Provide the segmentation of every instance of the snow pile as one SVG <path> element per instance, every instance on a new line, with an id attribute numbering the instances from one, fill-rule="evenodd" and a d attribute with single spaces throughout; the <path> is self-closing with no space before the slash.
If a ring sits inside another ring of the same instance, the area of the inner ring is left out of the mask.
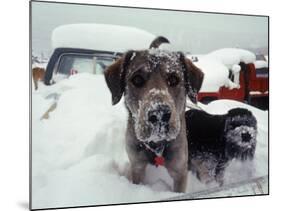
<path id="1" fill-rule="evenodd" d="M 216 59 L 223 63 L 229 69 L 230 69 L 234 66 L 232 65 L 238 64 L 241 62 L 243 62 L 247 64 L 252 63 L 256 60 L 256 55 L 251 52 L 243 49 L 233 48 L 223 48 L 225 49 L 220 49 L 212 52 L 208 54 L 208 56 Z"/>
<path id="2" fill-rule="evenodd" d="M 137 185 L 132 184 L 128 176 L 129 168 L 129 161 L 125 149 L 125 133 L 127 121 L 127 114 L 123 101 L 115 106 L 111 106 L 111 96 L 105 83 L 103 75 L 94 75 L 86 73 L 80 73 L 51 86 L 45 86 L 32 93 L 32 209 L 40 208 L 70 206 L 94 205 L 151 201 L 162 200 L 181 195 L 170 191 L 171 180 L 159 179 L 155 176 L 166 173 L 163 169 L 151 166 L 147 167 L 148 175 L 147 184 Z M 233 161 L 226 171 L 226 182 L 248 179 L 267 174 L 267 113 L 238 102 L 222 100 L 214 102 L 208 105 L 199 105 L 211 113 L 225 113 L 233 107 L 245 107 L 251 110 L 256 116 L 258 120 L 258 140 L 256 157 L 253 164 L 246 165 Z M 206 186 L 200 183 L 195 176 L 189 173 L 188 182 L 188 191 L 192 192 L 204 189 L 208 189 L 210 185 Z M 49 113 L 49 119 L 41 119 L 42 115 L 53 102 L 57 103 L 56 109 Z M 253 167 L 255 171 L 250 171 Z"/>
<path id="3" fill-rule="evenodd" d="M 260 60 L 258 60 L 254 62 L 255 67 L 256 69 L 263 68 L 268 68 L 268 62 L 266 61 Z"/>
<path id="4" fill-rule="evenodd" d="M 230 89 L 240 88 L 239 83 L 239 76 L 241 68 L 239 65 L 240 62 L 249 63 L 254 63 L 256 59 L 255 55 L 251 52 L 243 49 L 229 48 L 225 48 L 217 50 L 205 55 L 188 55 L 187 57 L 191 59 L 197 67 L 198 66 L 204 73 L 204 80 L 200 92 L 217 92 L 220 87 L 224 86 Z M 229 70 L 233 72 L 234 78 L 234 83 L 228 78 Z"/>
<path id="5" fill-rule="evenodd" d="M 128 160 L 124 145 L 127 114 L 123 103 L 119 103 L 116 107 L 111 105 L 111 97 L 104 81 L 103 75 L 95 75 L 84 73 L 72 76 L 53 86 L 47 87 L 42 87 L 42 89 L 33 93 L 33 124 L 32 137 L 33 143 L 32 147 L 33 157 L 32 161 L 33 169 L 32 175 L 33 181 L 33 208 L 65 206 L 77 206 L 99 204 L 149 201 L 163 199 L 176 194 L 165 192 L 157 192 L 148 186 L 137 186 L 131 183 L 127 178 Z M 41 100 L 52 93 L 56 93 L 61 96 L 57 102 L 57 108 L 49 114 L 49 119 L 40 119 L 46 108 L 51 103 L 49 98 L 44 101 Z"/>
<path id="6" fill-rule="evenodd" d="M 229 79 L 225 85 L 225 87 L 231 89 L 229 90 L 235 89 L 239 89 L 240 87 L 241 86 L 237 83 L 233 82 L 230 80 Z"/>
<path id="7" fill-rule="evenodd" d="M 220 62 L 214 59 L 207 56 L 197 56 L 198 60 L 199 61 L 193 63 L 204 72 L 204 78 L 202 86 L 200 90 L 200 92 L 217 92 L 221 86 L 223 86 L 229 83 L 229 79 L 228 78 L 229 72 L 226 66 L 224 65 Z"/>
<path id="8" fill-rule="evenodd" d="M 36 62 L 32 64 L 32 68 L 33 68 L 37 67 L 46 69 L 48 63 L 40 63 Z"/>
<path id="9" fill-rule="evenodd" d="M 237 64 L 234 64 L 231 69 L 232 72 L 235 73 L 239 73 L 241 69 L 241 66 Z"/>
<path id="10" fill-rule="evenodd" d="M 137 50 L 142 49 L 148 48 L 150 44 L 154 39 L 155 35 L 141 29 L 133 27 L 115 25 L 103 24 L 71 24 L 69 25 L 63 25 L 55 28 L 52 34 L 52 47 L 55 48 L 63 47 L 74 48 L 90 49 L 103 51 L 116 52 L 124 52 L 131 49 Z"/>
<path id="11" fill-rule="evenodd" d="M 51 105 L 52 105 L 53 101 L 52 99 L 47 99 L 38 92 L 36 91 L 34 91 L 32 95 L 32 105 L 35 105 L 32 108 L 32 119 L 34 124 L 36 124 L 37 120 L 41 118 L 44 113 L 48 110 Z M 41 86 L 39 86 L 39 89 L 41 89 Z M 39 105 L 41 106 L 36 106 Z"/>

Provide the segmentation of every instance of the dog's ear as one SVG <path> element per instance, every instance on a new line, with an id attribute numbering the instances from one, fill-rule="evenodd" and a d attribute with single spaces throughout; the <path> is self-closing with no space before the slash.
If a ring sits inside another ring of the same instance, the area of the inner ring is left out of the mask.
<path id="1" fill-rule="evenodd" d="M 133 53 L 133 51 L 128 51 L 124 56 L 120 58 L 112 64 L 105 70 L 104 74 L 107 85 L 111 92 L 112 96 L 112 105 L 114 105 L 118 103 L 121 99 L 125 89 L 126 84 L 125 82 L 125 78 L 127 70 L 127 67 L 129 63 L 131 57 Z"/>
<path id="2" fill-rule="evenodd" d="M 159 36 L 155 38 L 152 42 L 149 47 L 149 49 L 155 48 L 159 48 L 159 46 L 163 43 L 170 43 L 168 39 L 162 36 Z"/>
<path id="3" fill-rule="evenodd" d="M 183 53 L 180 53 L 180 59 L 183 64 L 184 70 L 184 74 L 185 86 L 186 92 L 188 96 L 193 103 L 197 103 L 197 96 L 200 89 L 202 85 L 204 77 L 204 73 L 199 68 L 195 66 L 191 60 L 185 57 Z"/>

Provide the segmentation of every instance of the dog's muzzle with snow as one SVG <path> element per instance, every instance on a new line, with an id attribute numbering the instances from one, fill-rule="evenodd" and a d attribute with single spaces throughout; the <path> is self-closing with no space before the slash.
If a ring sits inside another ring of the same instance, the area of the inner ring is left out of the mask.
<path id="1" fill-rule="evenodd" d="M 175 140 L 179 132 L 180 127 L 180 123 L 179 112 L 183 111 L 177 111 L 172 98 L 167 90 L 160 90 L 152 89 L 145 95 L 144 99 L 139 102 L 139 107 L 138 112 L 134 115 L 135 119 L 135 132 L 138 139 L 143 142 L 157 142 L 165 140 L 170 141 Z"/>
<path id="2" fill-rule="evenodd" d="M 243 161 L 249 159 L 253 159 L 255 153 L 257 133 L 257 123 L 256 119 L 251 112 L 245 109 L 233 109 L 229 112 L 225 123 L 224 138 L 226 142 L 226 148 L 225 152 L 227 157 L 231 158 L 235 158 Z"/>

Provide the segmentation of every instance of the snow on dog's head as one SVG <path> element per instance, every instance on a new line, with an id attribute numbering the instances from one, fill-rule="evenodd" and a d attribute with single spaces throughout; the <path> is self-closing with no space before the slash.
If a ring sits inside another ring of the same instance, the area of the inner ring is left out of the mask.
<path id="1" fill-rule="evenodd" d="M 113 105 L 119 102 L 124 92 L 126 106 L 133 121 L 136 136 L 139 141 L 153 141 L 155 142 L 165 140 L 170 141 L 176 138 L 179 133 L 181 125 L 181 117 L 184 114 L 186 94 L 195 104 L 197 94 L 201 86 L 203 79 L 203 74 L 201 70 L 195 67 L 191 61 L 185 58 L 183 54 L 179 52 L 173 52 L 157 49 L 151 49 L 140 51 L 129 51 L 121 58 L 109 67 L 105 72 L 105 78 L 108 86 L 112 94 L 112 101 Z"/>

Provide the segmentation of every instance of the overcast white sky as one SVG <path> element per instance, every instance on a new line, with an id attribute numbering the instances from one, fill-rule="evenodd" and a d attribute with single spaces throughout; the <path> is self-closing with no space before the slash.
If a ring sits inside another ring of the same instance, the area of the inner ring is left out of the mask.
<path id="1" fill-rule="evenodd" d="M 76 5 L 56 3 L 32 2 L 32 47 L 35 52 L 49 54 L 52 52 L 51 45 L 51 33 L 54 28 L 60 25 L 74 23 L 102 23 L 132 26 L 144 29 L 156 35 L 162 35 L 168 38 L 173 45 L 175 50 L 187 51 L 198 54 L 201 53 L 207 53 L 218 48 L 229 47 L 252 48 L 263 48 L 268 46 L 268 17 L 230 15 L 172 11 L 162 10 L 140 9 L 82 5 Z"/>

